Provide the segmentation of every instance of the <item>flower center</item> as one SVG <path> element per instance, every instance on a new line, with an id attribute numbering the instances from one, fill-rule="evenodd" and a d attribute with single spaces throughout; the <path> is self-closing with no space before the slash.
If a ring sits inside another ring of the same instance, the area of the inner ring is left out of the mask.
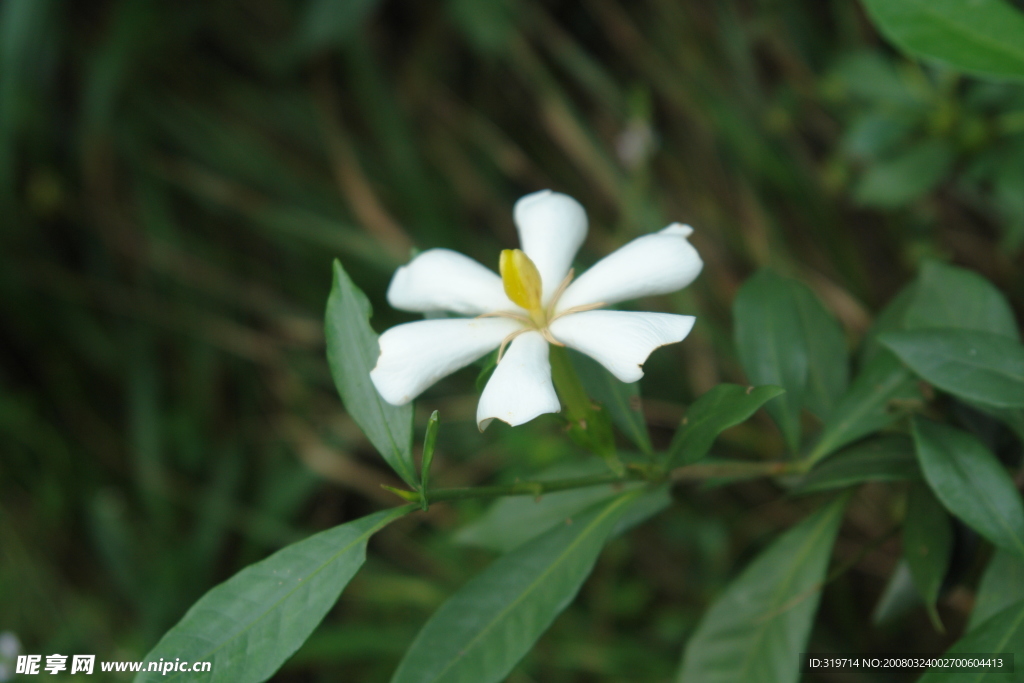
<path id="1" fill-rule="evenodd" d="M 521 249 L 502 250 L 500 257 L 499 267 L 505 293 L 511 301 L 528 312 L 529 318 L 514 312 L 497 311 L 480 317 L 493 316 L 506 317 L 518 320 L 524 324 L 523 328 L 510 334 L 503 340 L 499 349 L 498 362 L 500 362 L 506 347 L 514 338 L 527 331 L 536 330 L 550 343 L 557 346 L 565 346 L 554 338 L 548 329 L 549 325 L 557 319 L 568 314 L 590 310 L 604 306 L 603 302 L 573 307 L 555 314 L 555 310 L 559 299 L 572 280 L 574 271 L 571 269 L 552 295 L 546 308 L 542 303 L 543 284 L 538 270 L 533 262 Z"/>
<path id="2" fill-rule="evenodd" d="M 542 304 L 542 281 L 538 270 L 533 262 L 521 249 L 506 249 L 501 252 L 499 266 L 505 292 L 509 299 L 527 311 L 532 321 L 540 328 L 546 327 L 547 316 Z"/>

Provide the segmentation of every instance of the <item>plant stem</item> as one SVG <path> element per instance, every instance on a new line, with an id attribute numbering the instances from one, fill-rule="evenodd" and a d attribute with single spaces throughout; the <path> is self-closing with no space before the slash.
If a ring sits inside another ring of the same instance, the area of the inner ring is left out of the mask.
<path id="1" fill-rule="evenodd" d="M 632 481 L 645 480 L 645 476 L 638 472 L 630 471 L 621 476 L 611 472 L 591 476 L 547 481 L 524 481 L 502 486 L 492 486 L 440 489 L 428 492 L 428 497 L 430 502 L 476 498 L 489 498 L 507 496 L 539 496 L 545 493 L 574 489 L 606 484 L 620 484 Z"/>
<path id="2" fill-rule="evenodd" d="M 674 481 L 691 481 L 718 478 L 755 478 L 765 476 L 776 476 L 797 473 L 803 471 L 803 464 L 798 461 L 793 462 L 773 462 L 697 463 L 676 468 L 669 473 L 669 478 Z"/>
<path id="3" fill-rule="evenodd" d="M 522 481 L 507 485 L 439 489 L 427 491 L 426 497 L 430 503 L 455 500 L 504 497 L 509 496 L 540 496 L 546 493 L 611 484 L 622 484 L 639 481 L 646 481 L 650 483 L 661 483 L 667 480 L 676 481 L 695 481 L 717 478 L 738 478 L 745 479 L 794 473 L 799 471 L 800 463 L 778 462 L 736 462 L 732 463 L 700 463 L 679 467 L 666 474 L 641 466 L 632 466 L 621 475 L 611 472 L 584 477 L 550 480 Z M 419 493 L 394 491 L 397 495 L 414 502 L 421 500 Z"/>

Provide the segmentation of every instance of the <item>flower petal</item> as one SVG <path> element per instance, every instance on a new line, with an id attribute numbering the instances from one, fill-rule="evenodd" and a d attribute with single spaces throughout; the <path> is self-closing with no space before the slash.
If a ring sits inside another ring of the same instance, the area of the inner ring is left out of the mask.
<path id="1" fill-rule="evenodd" d="M 696 319 L 692 316 L 658 313 L 593 310 L 571 314 L 553 321 L 549 329 L 554 337 L 568 346 L 592 357 L 623 382 L 636 382 L 643 376 L 642 365 L 653 351 L 660 346 L 681 341 L 690 331 Z"/>
<path id="2" fill-rule="evenodd" d="M 556 313 L 575 307 L 600 303 L 608 305 L 624 300 L 676 291 L 684 287 L 694 280 L 703 267 L 702 259 L 687 239 L 693 228 L 679 224 L 674 224 L 658 232 L 637 238 L 602 259 L 570 284 L 558 302 Z"/>
<path id="3" fill-rule="evenodd" d="M 436 381 L 469 364 L 500 345 L 504 337 L 521 328 L 519 322 L 506 318 L 477 318 L 473 319 L 443 319 L 412 322 L 393 327 L 380 336 L 379 343 L 381 352 L 376 365 L 370 373 L 370 377 L 381 396 L 392 405 L 402 405 L 412 400 Z"/>
<path id="4" fill-rule="evenodd" d="M 541 414 L 559 412 L 560 404 L 552 383 L 548 349 L 548 344 L 538 332 L 532 331 L 520 335 L 511 342 L 482 393 L 478 406 L 477 415 L 478 428 L 482 431 L 496 418 L 515 426 L 528 422 Z"/>
<path id="5" fill-rule="evenodd" d="M 388 288 L 387 299 L 393 308 L 415 312 L 450 311 L 465 315 L 475 315 L 501 310 L 518 310 L 516 306 L 505 295 L 501 279 L 497 274 L 470 258 L 452 250 L 444 249 L 431 249 L 421 253 L 406 265 L 396 271 Z"/>
<path id="6" fill-rule="evenodd" d="M 567 274 L 575 256 L 587 234 L 587 218 L 583 207 L 574 199 L 564 194 L 545 190 L 524 196 L 514 205 L 514 218 L 519 234 L 522 249 L 536 266 L 541 276 L 543 287 L 542 303 L 546 305 L 553 294 Z"/>

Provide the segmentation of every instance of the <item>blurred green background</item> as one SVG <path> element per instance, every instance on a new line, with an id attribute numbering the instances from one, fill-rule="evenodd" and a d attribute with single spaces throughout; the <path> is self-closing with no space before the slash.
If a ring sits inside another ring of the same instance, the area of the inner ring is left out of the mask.
<path id="1" fill-rule="evenodd" d="M 0 629 L 16 632 L 26 653 L 95 653 L 100 660 L 137 659 L 212 585 L 290 541 L 398 501 L 378 486 L 394 479 L 341 407 L 325 363 L 321 321 L 335 256 L 374 302 L 377 330 L 411 318 L 389 309 L 382 296 L 392 272 L 415 248 L 452 247 L 496 269 L 498 251 L 516 245 L 510 207 L 520 195 L 547 187 L 576 196 L 588 210 L 592 229 L 579 261 L 589 263 L 632 238 L 676 221 L 692 223 L 706 270 L 690 289 L 643 306 L 698 315 L 697 327 L 685 342 L 654 354 L 640 386 L 656 442 L 663 446 L 688 403 L 719 381 L 744 382 L 731 341 L 730 305 L 739 283 L 763 264 L 806 282 L 842 322 L 853 348 L 875 314 L 929 256 L 975 269 L 1008 293 L 1020 316 L 1024 300 L 1024 85 L 984 83 L 902 58 L 880 40 L 858 4 L 845 0 L 597 0 L 295 1 L 4 0 L 0 7 Z M 610 545 L 579 597 L 509 681 L 662 681 L 673 676 L 685 638 L 716 593 L 768 539 L 802 516 L 808 505 L 766 482 L 712 489 L 678 487 L 674 508 Z M 388 529 L 371 543 L 371 559 L 310 641 L 275 681 L 384 681 L 429 613 L 493 556 L 451 540 L 483 503 L 435 506 Z M 935 633 L 920 607 L 874 628 L 869 617 L 899 556 L 898 540 L 861 550 L 894 524 L 899 494 L 879 483 L 862 488 L 847 518 L 835 556 L 853 566 L 826 589 L 810 650 L 939 652 L 953 640 L 969 609 L 978 567 L 956 567 L 940 607 L 951 633 Z M 507 480 L 580 456 L 550 417 L 516 429 L 475 430 L 475 372 L 467 369 L 433 387 L 418 403 L 418 430 L 435 407 L 443 419 L 433 481 L 448 486 Z M 785 449 L 773 424 L 762 415 L 724 434 L 716 452 L 777 459 Z"/>

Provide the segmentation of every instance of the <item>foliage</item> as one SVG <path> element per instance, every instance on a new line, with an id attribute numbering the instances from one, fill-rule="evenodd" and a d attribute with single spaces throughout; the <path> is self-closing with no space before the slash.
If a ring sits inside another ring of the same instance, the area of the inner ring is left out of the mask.
<path id="1" fill-rule="evenodd" d="M 1022 446 L 1024 442 L 1024 262 L 1024 87 L 1020 83 L 1024 12 L 1010 0 L 817 2 L 627 3 L 295 1 L 199 2 L 8 0 L 0 6 L 0 433 L 0 631 L 15 630 L 28 653 L 96 652 L 99 659 L 211 658 L 213 680 L 629 681 L 799 679 L 799 652 L 1013 652 L 1024 657 Z M 551 415 L 513 429 L 497 424 L 481 435 L 474 423 L 475 375 L 493 370 L 494 357 L 438 383 L 412 407 L 384 404 L 366 377 L 376 358 L 376 333 L 410 318 L 386 305 L 387 279 L 417 248 L 452 247 L 496 268 L 499 251 L 516 243 L 509 209 L 518 196 L 547 186 L 578 197 L 592 220 L 580 267 L 655 226 L 686 220 L 706 270 L 688 291 L 643 302 L 643 308 L 697 315 L 692 336 L 651 356 L 641 383 L 626 386 L 579 353 L 562 355 L 560 371 L 574 387 L 571 423 Z M 944 672 L 899 671 L 892 680 L 956 680 Z"/>

